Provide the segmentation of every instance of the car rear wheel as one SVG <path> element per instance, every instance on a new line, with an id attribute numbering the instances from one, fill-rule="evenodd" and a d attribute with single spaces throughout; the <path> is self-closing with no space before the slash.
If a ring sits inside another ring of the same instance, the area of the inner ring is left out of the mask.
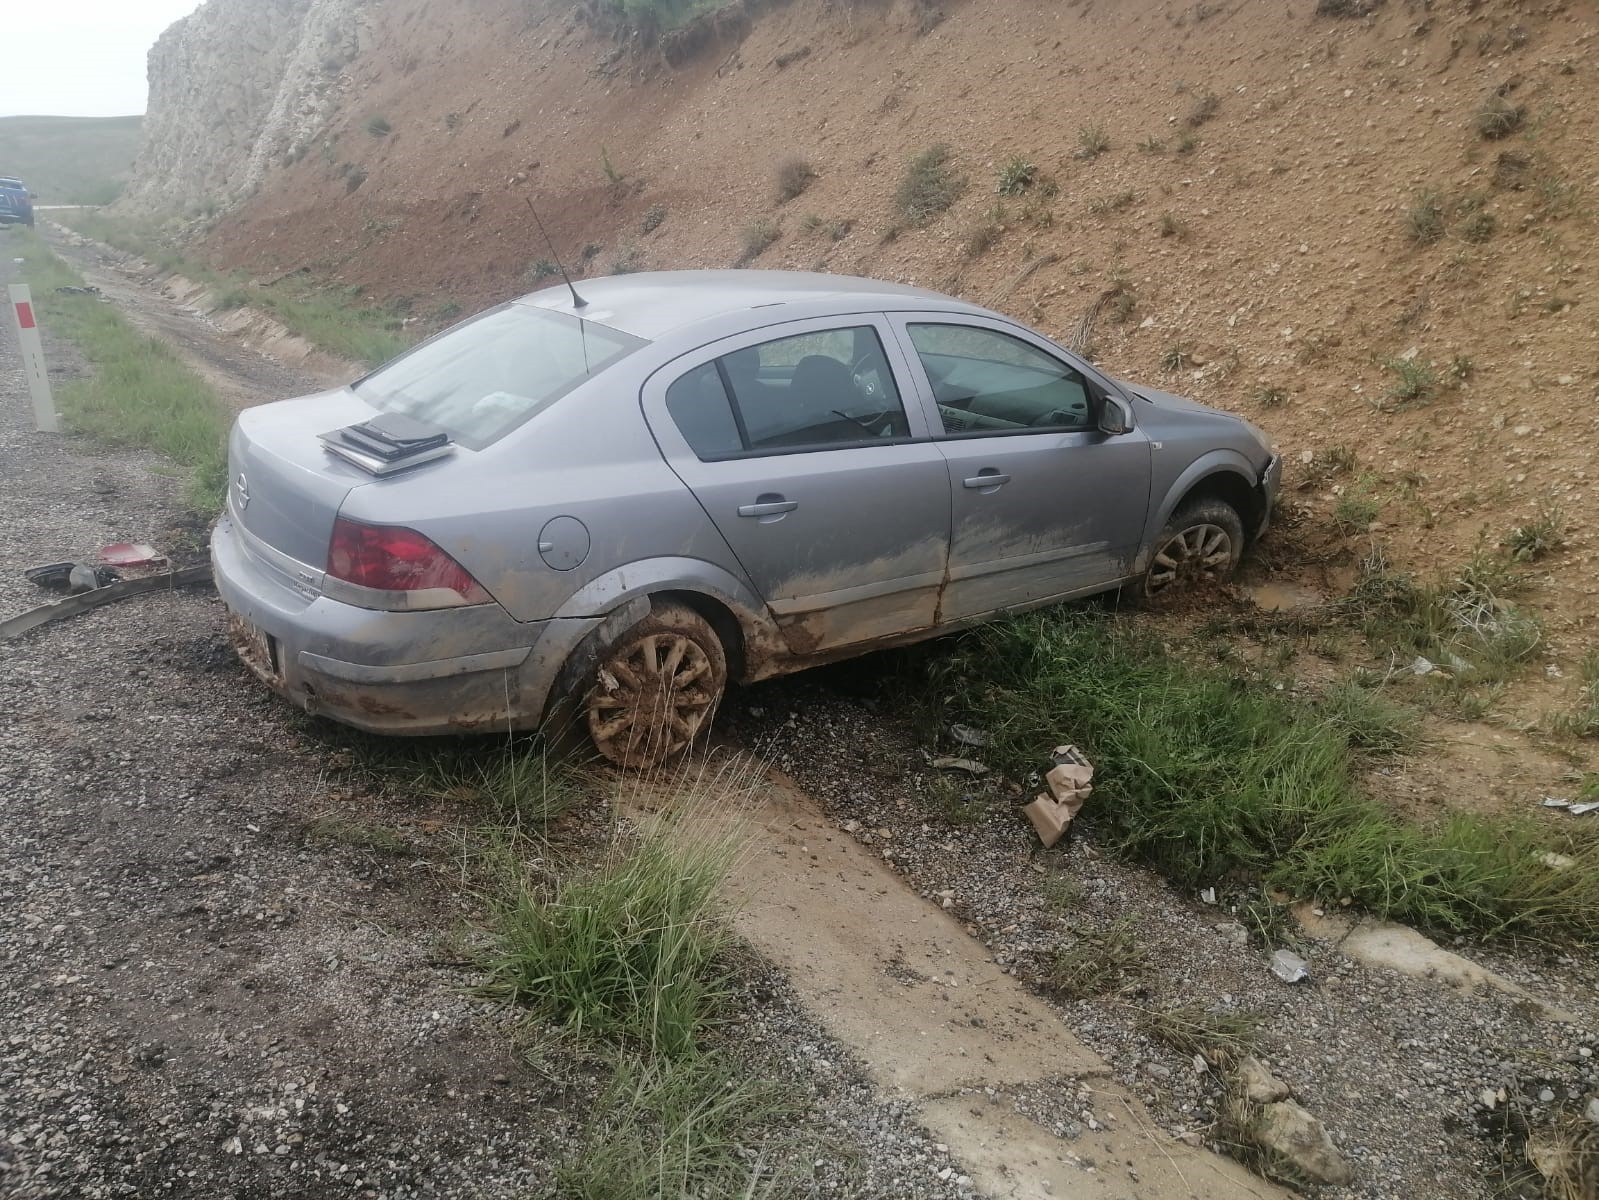
<path id="1" fill-rule="evenodd" d="M 726 653 L 714 629 L 699 614 L 679 603 L 656 601 L 650 614 L 626 631 L 600 655 L 583 698 L 583 712 L 590 737 L 599 753 L 616 764 L 633 769 L 649 768 L 682 754 L 709 726 L 727 685 Z"/>
<path id="2" fill-rule="evenodd" d="M 1182 507 L 1173 516 L 1156 540 L 1154 554 L 1140 590 L 1143 599 L 1156 602 L 1225 582 L 1235 571 L 1242 555 L 1245 537 L 1242 519 L 1233 507 L 1219 499 L 1204 499 Z"/>

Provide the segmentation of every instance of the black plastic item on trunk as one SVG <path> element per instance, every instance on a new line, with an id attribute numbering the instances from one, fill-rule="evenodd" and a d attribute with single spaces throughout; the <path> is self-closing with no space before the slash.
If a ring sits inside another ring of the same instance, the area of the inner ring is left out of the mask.
<path id="1" fill-rule="evenodd" d="M 412 468 L 450 454 L 453 449 L 448 433 L 436 426 L 399 413 L 384 413 L 368 421 L 320 435 L 320 439 L 328 451 L 370 473 L 382 477 Z"/>
<path id="2" fill-rule="evenodd" d="M 392 462 L 448 445 L 450 440 L 447 433 L 435 426 L 399 413 L 383 413 L 371 420 L 336 431 L 327 437 L 337 438 L 359 452 L 373 456 L 385 462 Z"/>

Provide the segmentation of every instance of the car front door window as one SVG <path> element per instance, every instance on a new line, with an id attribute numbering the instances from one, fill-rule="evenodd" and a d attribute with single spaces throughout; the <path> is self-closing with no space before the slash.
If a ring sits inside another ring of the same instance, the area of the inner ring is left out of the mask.
<path id="1" fill-rule="evenodd" d="M 1018 338 L 992 329 L 951 324 L 911 323 L 907 331 L 930 381 L 944 433 L 951 436 L 1086 430 L 1094 427 L 1093 407 L 1087 381 L 1075 369 Z"/>

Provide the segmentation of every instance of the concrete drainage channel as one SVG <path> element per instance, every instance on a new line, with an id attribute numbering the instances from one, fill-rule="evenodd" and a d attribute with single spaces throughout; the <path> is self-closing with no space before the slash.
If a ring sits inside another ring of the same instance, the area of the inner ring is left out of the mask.
<path id="1" fill-rule="evenodd" d="M 792 782 L 773 771 L 751 817 L 754 837 L 731 882 L 741 895 L 738 929 L 783 969 L 804 1001 L 832 1035 L 859 1055 L 879 1086 L 915 1099 L 927 1129 L 949 1147 L 980 1191 L 995 1197 L 1079 1196 L 1208 1200 L 1287 1195 L 1229 1160 L 1171 1139 L 1155 1128 L 1139 1101 L 1113 1079 L 1105 1063 L 1076 1039 L 1052 1009 L 995 963 L 992 954 L 944 911 L 913 893 L 897 873 L 830 822 Z M 1077 1132 L 1069 1141 L 1017 1110 L 1020 1102 L 1064 1118 Z"/>

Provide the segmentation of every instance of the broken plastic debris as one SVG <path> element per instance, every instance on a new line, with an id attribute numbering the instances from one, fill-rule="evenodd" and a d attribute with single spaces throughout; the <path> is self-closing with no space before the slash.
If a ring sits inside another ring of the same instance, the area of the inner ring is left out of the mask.
<path id="1" fill-rule="evenodd" d="M 1575 804 L 1571 805 L 1567 811 L 1574 816 L 1582 816 L 1599 809 L 1599 802 L 1588 802 L 1590 803 Z"/>
<path id="2" fill-rule="evenodd" d="M 1293 984 L 1308 978 L 1308 963 L 1304 959 L 1288 950 L 1280 949 L 1273 954 L 1271 961 L 1271 971 L 1279 979 L 1286 983 Z"/>
<path id="3" fill-rule="evenodd" d="M 119 581 L 120 577 L 116 571 L 104 566 L 99 567 L 85 563 L 61 562 L 25 569 L 25 578 L 39 586 L 58 591 L 67 591 L 74 594 L 93 590 Z"/>
<path id="4" fill-rule="evenodd" d="M 1199 893 L 1199 897 L 1201 901 L 1208 905 L 1215 905 L 1217 902 L 1217 890 L 1213 887 L 1208 887 L 1203 889 Z"/>
<path id="5" fill-rule="evenodd" d="M 989 773 L 989 768 L 971 759 L 945 757 L 932 759 L 931 765 L 934 769 L 963 771 L 973 775 L 981 775 Z"/>
<path id="6" fill-rule="evenodd" d="M 100 561 L 109 565 L 126 567 L 147 565 L 159 561 L 163 561 L 164 557 L 154 547 L 141 543 L 130 543 L 125 542 L 106 545 L 99 552 Z"/>
<path id="7" fill-rule="evenodd" d="M 1565 809 L 1570 808 L 1572 803 L 1569 799 L 1546 796 L 1541 799 L 1541 807 L 1557 809 Z"/>
<path id="8" fill-rule="evenodd" d="M 990 740 L 987 734 L 982 731 L 970 726 L 958 723 L 951 726 L 950 733 L 954 741 L 961 745 L 980 748 L 988 746 Z"/>
<path id="9" fill-rule="evenodd" d="M 1575 865 L 1575 860 L 1569 856 L 1549 851 L 1542 851 L 1535 856 L 1542 864 L 1555 871 L 1559 871 L 1568 869 Z"/>
<path id="10" fill-rule="evenodd" d="M 1412 673 L 1418 676 L 1424 676 L 1433 672 L 1437 669 L 1436 664 L 1425 657 L 1417 655 L 1410 666 Z"/>

